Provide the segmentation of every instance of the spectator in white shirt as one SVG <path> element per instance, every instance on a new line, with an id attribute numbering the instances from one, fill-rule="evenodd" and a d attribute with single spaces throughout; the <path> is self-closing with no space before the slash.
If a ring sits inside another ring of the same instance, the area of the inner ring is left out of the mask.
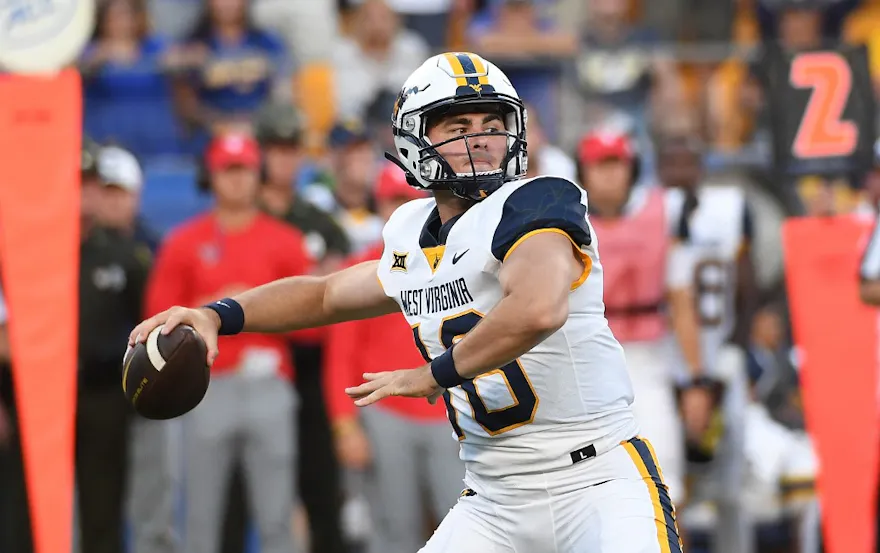
<path id="1" fill-rule="evenodd" d="M 434 50 L 444 49 L 447 37 L 446 32 L 449 26 L 450 14 L 453 9 L 454 0 L 386 0 L 389 7 L 401 16 L 406 26 L 421 36 L 430 46 Z M 364 0 L 354 0 L 350 3 L 358 5 L 362 4 Z"/>
<path id="2" fill-rule="evenodd" d="M 422 38 L 413 32 L 401 28 L 399 18 L 389 7 L 384 0 L 366 0 L 357 10 L 354 16 L 352 36 L 341 40 L 337 45 L 333 54 L 333 62 L 337 110 L 341 118 L 365 120 L 367 107 L 382 93 L 390 91 L 396 94 L 410 73 L 421 65 L 429 55 L 428 46 Z"/>

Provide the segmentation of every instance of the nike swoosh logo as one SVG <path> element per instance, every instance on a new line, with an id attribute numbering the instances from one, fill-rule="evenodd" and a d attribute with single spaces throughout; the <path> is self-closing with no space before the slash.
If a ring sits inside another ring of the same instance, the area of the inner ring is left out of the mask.
<path id="1" fill-rule="evenodd" d="M 457 263 L 469 250 L 469 249 L 457 254 L 453 256 L 452 263 L 453 265 Z"/>

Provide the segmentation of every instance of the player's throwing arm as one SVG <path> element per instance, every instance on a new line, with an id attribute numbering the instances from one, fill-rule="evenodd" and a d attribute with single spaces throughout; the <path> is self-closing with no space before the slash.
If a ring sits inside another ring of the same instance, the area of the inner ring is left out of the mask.
<path id="1" fill-rule="evenodd" d="M 133 329 L 129 338 L 129 345 L 144 341 L 151 331 L 159 325 L 164 325 L 162 332 L 166 334 L 179 324 L 189 324 L 200 334 L 207 344 L 208 356 L 207 362 L 211 364 L 218 354 L 217 336 L 236 334 L 240 332 L 283 332 L 326 325 L 344 321 L 361 319 L 392 313 L 398 309 L 397 304 L 385 295 L 376 277 L 377 261 L 369 261 L 330 275 L 320 277 L 300 276 L 282 279 L 257 287 L 232 298 L 227 298 L 199 308 L 173 307 L 146 320 Z"/>
<path id="2" fill-rule="evenodd" d="M 361 407 L 391 396 L 429 397 L 434 402 L 442 389 L 457 386 L 463 381 L 505 364 L 528 351 L 563 325 L 567 318 L 570 283 L 584 271 L 581 262 L 574 255 L 570 241 L 559 233 L 543 233 L 534 236 L 518 247 L 504 264 L 499 276 L 506 296 L 464 340 L 431 363 L 419 368 L 363 375 L 368 382 L 346 391 Z M 143 341 L 155 327 L 163 325 L 162 333 L 166 334 L 179 324 L 191 325 L 207 343 L 209 365 L 218 355 L 217 336 L 248 332 L 283 332 L 388 314 L 398 309 L 397 304 L 386 296 L 376 277 L 377 262 L 367 262 L 325 277 L 289 277 L 255 288 L 233 298 L 226 298 L 200 308 L 173 307 L 144 321 L 133 330 L 129 339 L 130 345 Z"/>

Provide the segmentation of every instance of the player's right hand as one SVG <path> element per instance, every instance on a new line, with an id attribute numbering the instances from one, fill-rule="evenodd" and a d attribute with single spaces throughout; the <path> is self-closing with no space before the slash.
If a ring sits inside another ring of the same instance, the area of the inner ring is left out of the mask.
<path id="1" fill-rule="evenodd" d="M 214 311 L 204 308 L 193 309 L 175 306 L 143 321 L 133 329 L 129 337 L 128 344 L 130 348 L 139 343 L 144 342 L 149 334 L 158 326 L 163 325 L 162 334 L 167 334 L 179 324 L 185 324 L 190 326 L 201 336 L 207 347 L 207 362 L 208 366 L 212 365 L 218 353 L 218 334 L 220 326 L 219 316 Z"/>

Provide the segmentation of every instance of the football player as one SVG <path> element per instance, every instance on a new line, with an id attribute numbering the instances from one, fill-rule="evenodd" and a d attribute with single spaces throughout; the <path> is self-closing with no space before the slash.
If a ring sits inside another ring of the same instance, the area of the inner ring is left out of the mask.
<path id="1" fill-rule="evenodd" d="M 217 334 L 295 330 L 402 311 L 411 326 L 417 346 L 427 363 L 420 367 L 364 374 L 365 383 L 346 390 L 358 406 L 367 406 L 392 395 L 444 400 L 466 469 L 466 488 L 421 553 L 517 553 L 659 553 L 681 552 L 673 506 L 650 442 L 640 438 L 631 406 L 633 395 L 622 350 L 604 318 L 603 274 L 598 241 L 588 220 L 586 192 L 570 181 L 554 177 L 523 178 L 527 171 L 526 110 L 508 78 L 492 63 L 471 53 L 445 53 L 429 59 L 405 81 L 393 110 L 392 126 L 398 162 L 411 185 L 433 192 L 433 198 L 410 201 L 397 209 L 385 226 L 383 257 L 327 276 L 287 278 L 199 308 L 174 307 L 139 324 L 130 335 L 131 344 L 144 340 L 151 330 L 164 323 L 164 333 L 182 322 L 193 326 L 207 342 L 209 363 L 217 354 Z"/>
<path id="2" fill-rule="evenodd" d="M 719 402 L 709 431 L 699 440 L 688 442 L 689 478 L 692 484 L 689 502 L 696 506 L 705 501 L 711 501 L 717 514 L 715 523 L 710 525 L 716 550 L 722 553 L 739 553 L 752 551 L 751 532 L 742 501 L 746 464 L 744 440 L 748 386 L 744 350 L 757 296 L 750 251 L 753 230 L 751 212 L 743 190 L 735 186 L 702 186 L 701 146 L 689 128 L 662 131 L 657 138 L 658 170 L 661 181 L 667 188 L 667 210 L 672 218 L 688 229 L 689 242 L 697 260 L 692 277 L 700 324 L 701 347 L 707 375 L 721 385 L 718 389 Z M 687 509 L 682 511 L 682 521 L 689 521 Z"/>
<path id="3" fill-rule="evenodd" d="M 641 162 L 632 139 L 625 130 L 603 126 L 581 138 L 578 149 L 580 179 L 589 196 L 591 222 L 603 244 L 604 290 L 605 315 L 616 338 L 623 346 L 636 395 L 634 410 L 644 437 L 659 442 L 656 447 L 672 500 L 679 504 L 685 497 L 685 461 L 682 422 L 676 403 L 674 366 L 679 354 L 691 381 L 696 383 L 702 375 L 703 361 L 701 357 L 698 320 L 692 293 L 693 255 L 687 240 L 687 227 L 668 215 L 663 189 L 656 187 L 637 186 Z M 696 437 L 703 435 L 713 397 L 707 386 L 692 386 L 680 395 L 686 435 Z"/>

